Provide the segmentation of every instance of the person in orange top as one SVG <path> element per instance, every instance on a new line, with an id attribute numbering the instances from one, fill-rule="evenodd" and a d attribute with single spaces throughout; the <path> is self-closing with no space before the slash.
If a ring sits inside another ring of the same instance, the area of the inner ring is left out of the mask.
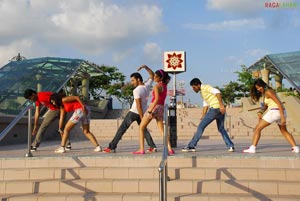
<path id="1" fill-rule="evenodd" d="M 55 93 L 50 96 L 50 101 L 53 106 L 60 109 L 60 114 L 61 116 L 60 120 L 63 119 L 66 112 L 73 112 L 73 114 L 69 120 L 67 122 L 63 131 L 62 131 L 61 127 L 63 123 L 62 121 L 59 121 L 59 130 L 62 135 L 61 147 L 55 150 L 55 153 L 64 153 L 65 151 L 65 147 L 67 139 L 71 130 L 77 123 L 81 121 L 84 135 L 88 138 L 95 147 L 93 151 L 98 152 L 102 151 L 102 149 L 98 143 L 94 135 L 90 131 L 90 112 L 89 108 L 85 105 L 83 103 L 79 97 L 77 96 L 73 96 L 61 97 L 59 94 Z"/>
<path id="2" fill-rule="evenodd" d="M 299 147 L 297 146 L 293 137 L 287 130 L 286 125 L 286 112 L 284 107 L 282 103 L 276 94 L 274 90 L 267 85 L 262 79 L 255 80 L 250 92 L 250 95 L 254 101 L 258 102 L 260 98 L 263 98 L 264 103 L 263 106 L 264 108 L 258 112 L 259 121 L 255 129 L 253 137 L 252 144 L 249 148 L 242 151 L 245 153 L 256 153 L 256 147 L 261 135 L 261 131 L 272 123 L 276 122 L 282 134 L 288 142 L 292 147 L 292 152 L 299 153 Z"/>

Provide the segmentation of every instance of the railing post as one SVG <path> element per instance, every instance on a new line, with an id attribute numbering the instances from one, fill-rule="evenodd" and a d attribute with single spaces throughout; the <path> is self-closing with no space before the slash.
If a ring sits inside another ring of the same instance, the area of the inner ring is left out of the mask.
<path id="1" fill-rule="evenodd" d="M 31 157 L 33 156 L 31 152 L 31 143 L 32 127 L 32 107 L 29 107 L 28 112 L 28 151 L 27 149 L 26 157 Z"/>
<path id="2" fill-rule="evenodd" d="M 167 168 L 167 160 L 168 154 L 167 141 L 169 136 L 168 133 L 168 105 L 165 105 L 164 110 L 164 137 L 164 144 L 163 151 L 162 160 L 158 169 L 159 173 L 159 200 L 162 201 L 167 201 L 167 179 L 168 175 Z"/>

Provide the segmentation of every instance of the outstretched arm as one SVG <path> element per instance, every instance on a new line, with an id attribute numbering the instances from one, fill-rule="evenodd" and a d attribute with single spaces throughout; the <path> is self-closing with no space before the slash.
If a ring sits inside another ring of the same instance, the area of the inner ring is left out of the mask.
<path id="1" fill-rule="evenodd" d="M 59 126 L 58 130 L 61 135 L 63 134 L 63 125 L 65 116 L 65 112 L 63 107 L 60 107 L 60 115 L 59 122 Z"/>
<path id="2" fill-rule="evenodd" d="M 150 69 L 152 68 L 147 67 L 149 66 L 143 65 L 141 66 L 136 70 L 139 71 L 144 68 L 145 70 L 146 68 L 146 72 L 147 71 L 149 75 L 149 79 L 153 80 L 154 78 L 154 72 Z"/>
<path id="3" fill-rule="evenodd" d="M 40 113 L 40 106 L 36 106 L 34 118 L 34 125 L 32 133 L 32 135 L 36 135 L 38 130 L 38 124 Z"/>
<path id="4" fill-rule="evenodd" d="M 217 93 L 216 96 L 220 105 L 220 111 L 223 115 L 224 113 L 225 115 L 226 109 L 223 103 L 221 93 Z"/>

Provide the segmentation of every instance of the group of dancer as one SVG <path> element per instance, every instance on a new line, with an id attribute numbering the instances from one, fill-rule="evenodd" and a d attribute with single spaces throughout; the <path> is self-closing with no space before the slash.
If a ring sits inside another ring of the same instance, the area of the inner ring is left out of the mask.
<path id="1" fill-rule="evenodd" d="M 36 137 L 31 146 L 31 151 L 36 151 L 39 146 L 44 133 L 52 121 L 54 121 L 59 115 L 59 120 L 58 131 L 61 135 L 61 146 L 55 150 L 55 153 L 63 153 L 71 149 L 71 143 L 68 142 L 69 134 L 72 129 L 77 123 L 81 122 L 84 135 L 88 138 L 95 147 L 94 151 L 98 152 L 102 151 L 105 153 L 115 152 L 118 143 L 130 125 L 135 121 L 140 125 L 139 134 L 140 140 L 140 148 L 132 154 L 145 154 L 144 145 L 144 137 L 150 147 L 147 151 L 150 153 L 158 151 L 147 128 L 152 119 L 156 120 L 160 132 L 163 136 L 163 122 L 164 106 L 167 95 L 167 85 L 170 81 L 170 77 L 168 73 L 161 69 L 156 71 L 155 74 L 147 65 L 142 65 L 137 71 L 144 69 L 148 72 L 149 76 L 148 82 L 144 83 L 141 75 L 138 71 L 130 75 L 131 83 L 135 88 L 133 92 L 134 100 L 130 110 L 119 128 L 113 140 L 109 144 L 109 146 L 102 150 L 95 137 L 90 131 L 90 110 L 88 106 L 86 106 L 78 96 L 66 96 L 62 93 L 42 92 L 37 92 L 31 89 L 27 89 L 24 93 L 25 98 L 32 101 L 36 104 L 35 118 L 34 122 L 33 133 Z M 38 127 L 38 123 L 41 105 L 45 106 L 50 110 L 46 114 L 39 128 Z M 147 107 L 148 99 L 153 81 L 156 83 L 152 90 L 152 99 L 148 109 Z M 73 112 L 72 115 L 64 126 L 65 114 L 69 112 Z M 175 153 L 168 140 L 169 155 L 171 155 Z"/>
<path id="2" fill-rule="evenodd" d="M 31 89 L 27 89 L 24 94 L 25 98 L 35 102 L 36 106 L 33 135 L 37 135 L 32 143 L 31 151 L 36 151 L 39 146 L 44 133 L 52 121 L 59 117 L 58 131 L 61 136 L 61 146 L 55 150 L 55 153 L 63 153 L 67 150 L 71 150 L 71 144 L 69 140 L 69 134 L 72 129 L 77 123 L 81 122 L 84 135 L 89 139 L 94 146 L 94 152 L 112 153 L 116 152 L 117 145 L 126 131 L 132 123 L 136 121 L 139 126 L 139 149 L 131 154 L 141 154 L 157 152 L 157 148 L 147 128 L 148 124 L 155 118 L 159 131 L 163 137 L 164 132 L 163 123 L 164 106 L 167 95 L 167 85 L 170 81 L 170 77 L 168 73 L 161 69 L 154 73 L 147 65 L 142 65 L 136 71 L 144 69 L 148 72 L 149 78 L 145 83 L 140 73 L 136 72 L 130 75 L 131 83 L 135 88 L 133 92 L 134 101 L 130 109 L 112 140 L 106 148 L 102 149 L 90 129 L 90 110 L 78 96 L 65 96 L 64 93 L 41 92 L 37 92 Z M 252 144 L 248 149 L 243 150 L 244 153 L 256 153 L 256 147 L 260 138 L 262 130 L 274 122 L 276 122 L 282 134 L 292 147 L 292 152 L 299 153 L 299 147 L 297 146 L 293 137 L 287 130 L 286 125 L 286 112 L 282 103 L 274 91 L 261 79 L 256 79 L 251 89 L 250 95 L 253 100 L 258 101 L 263 100 L 263 107 L 258 113 L 259 120 L 254 132 Z M 187 146 L 182 149 L 182 152 L 195 152 L 197 144 L 201 138 L 206 127 L 215 120 L 219 131 L 226 145 L 229 152 L 234 152 L 235 148 L 224 126 L 226 108 L 223 103 L 220 90 L 207 84 L 203 84 L 198 78 L 193 78 L 190 82 L 192 89 L 202 97 L 203 103 L 203 107 L 202 116 L 196 132 Z M 41 105 L 46 106 L 49 110 L 46 114 L 39 128 L 38 123 Z M 167 144 L 169 156 L 175 153 L 171 146 L 168 137 Z M 148 99 L 153 81 L 156 83 L 153 87 L 152 92 L 152 98 L 148 107 Z M 64 124 L 66 113 L 73 112 L 69 120 Z M 145 138 L 149 147 L 145 152 L 144 140 Z"/>

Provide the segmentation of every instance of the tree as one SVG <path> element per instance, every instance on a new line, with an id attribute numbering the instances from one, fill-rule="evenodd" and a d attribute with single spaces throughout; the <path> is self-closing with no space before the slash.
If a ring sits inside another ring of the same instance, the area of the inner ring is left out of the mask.
<path id="1" fill-rule="evenodd" d="M 122 104 L 122 108 L 125 108 L 126 104 L 130 106 L 133 102 L 133 91 L 134 87 L 132 86 L 130 82 L 124 83 L 124 81 L 126 77 L 115 67 L 103 66 L 103 64 L 100 68 L 103 72 L 103 74 L 95 77 L 92 77 L 90 83 L 90 93 L 94 99 L 100 99 L 105 97 L 101 94 L 105 91 L 107 96 L 108 95 L 113 96 Z"/>
<path id="2" fill-rule="evenodd" d="M 242 92 L 244 97 L 248 96 L 248 94 L 252 85 L 254 81 L 252 77 L 252 76 L 251 72 L 247 69 L 245 65 L 241 65 L 242 69 L 241 73 L 240 71 L 234 72 L 238 74 L 238 81 L 241 83 L 239 88 L 240 92 Z"/>
<path id="3" fill-rule="evenodd" d="M 133 91 L 134 87 L 132 86 L 130 82 L 128 82 L 124 84 L 122 83 L 116 83 L 112 85 L 107 89 L 107 93 L 116 97 L 118 101 L 122 103 L 122 108 L 125 108 L 126 105 L 128 105 L 130 106 L 133 102 L 134 101 L 133 96 Z"/>
<path id="4" fill-rule="evenodd" d="M 235 98 L 238 97 L 238 93 L 236 92 L 239 92 L 240 88 L 240 87 L 239 83 L 231 81 L 227 84 L 223 86 L 225 86 L 224 88 L 216 87 L 217 88 L 221 91 L 222 97 L 223 100 L 225 104 L 229 104 L 234 102 Z"/>
<path id="5" fill-rule="evenodd" d="M 119 93 L 116 92 L 119 91 L 124 85 L 125 75 L 122 74 L 117 67 L 111 66 L 113 67 L 102 65 L 100 68 L 103 73 L 102 75 L 92 77 L 90 81 L 90 93 L 93 98 L 93 99 L 98 100 L 105 97 L 102 94 L 104 90 L 106 93 L 106 95 L 113 95 L 117 97 L 123 95 Z"/>
<path id="6" fill-rule="evenodd" d="M 231 81 L 222 88 L 218 87 L 215 88 L 217 88 L 221 91 L 223 100 L 225 104 L 229 104 L 234 103 L 236 98 L 244 96 L 242 97 L 244 97 L 248 96 L 249 92 L 254 80 L 253 80 L 251 72 L 244 66 L 246 65 L 241 65 L 242 69 L 242 71 L 240 71 L 234 72 L 238 74 L 238 82 Z"/>

